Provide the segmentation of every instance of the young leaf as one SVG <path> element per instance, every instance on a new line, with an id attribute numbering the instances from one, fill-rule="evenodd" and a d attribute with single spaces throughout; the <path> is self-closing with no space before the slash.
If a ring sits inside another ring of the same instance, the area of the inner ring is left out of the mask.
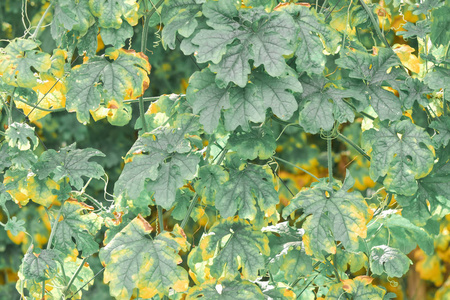
<path id="1" fill-rule="evenodd" d="M 372 248 L 370 255 L 370 264 L 372 272 L 377 275 L 381 275 L 384 271 L 389 277 L 396 277 L 401 278 L 409 269 L 409 265 L 413 263 L 408 257 L 397 249 L 385 245 L 381 245 Z"/>
<path id="2" fill-rule="evenodd" d="M 268 255 L 270 251 L 268 243 L 269 243 L 267 236 L 260 231 L 253 230 L 252 226 L 246 221 L 236 217 L 222 220 L 211 227 L 209 234 L 203 236 L 199 245 L 202 251 L 202 256 L 205 261 L 212 258 L 212 264 L 210 268 L 211 275 L 215 278 L 220 278 L 223 272 L 228 276 L 234 276 L 239 274 L 238 268 L 242 267 L 242 278 L 252 280 L 256 279 L 258 275 L 258 270 L 264 268 L 264 259 L 262 255 Z"/>
<path id="3" fill-rule="evenodd" d="M 247 133 L 236 133 L 230 136 L 229 142 L 231 149 L 235 150 L 240 157 L 244 159 L 248 159 L 252 160 L 258 157 L 263 160 L 270 158 L 274 154 L 276 146 L 276 141 L 271 130 L 267 127 L 262 127 L 255 129 L 251 129 L 251 131 Z"/>
<path id="4" fill-rule="evenodd" d="M 100 252 L 100 259 L 105 267 L 104 282 L 109 283 L 111 296 L 121 299 L 130 299 L 135 288 L 139 289 L 139 296 L 145 298 L 150 298 L 156 295 L 162 297 L 169 294 L 169 288 L 173 288 L 176 292 L 182 292 L 188 289 L 189 281 L 187 272 L 181 267 L 177 266 L 182 260 L 178 253 L 182 248 L 185 252 L 187 249 L 186 239 L 182 236 L 183 232 L 178 225 L 174 228 L 174 234 L 165 233 L 159 235 L 153 239 L 149 235 L 153 229 L 148 222 L 139 215 L 134 219 L 113 238 Z"/>

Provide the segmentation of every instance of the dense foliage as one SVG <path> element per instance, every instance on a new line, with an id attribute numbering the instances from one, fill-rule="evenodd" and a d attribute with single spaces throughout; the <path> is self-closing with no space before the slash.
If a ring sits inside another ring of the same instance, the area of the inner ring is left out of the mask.
<path id="1" fill-rule="evenodd" d="M 198 299 L 387 299 L 409 297 L 425 299 L 427 291 L 437 299 L 450 298 L 448 274 L 450 232 L 450 119 L 448 106 L 450 29 L 450 0 L 428 0 L 419 2 L 330 0 L 295 3 L 266 0 L 159 0 L 44 0 L 31 3 L 12 1 L 0 2 L 0 32 L 3 38 L 0 53 L 0 108 L 3 128 L 0 132 L 0 248 L 1 292 L 29 299 Z M 417 284 L 418 276 L 430 284 Z"/>

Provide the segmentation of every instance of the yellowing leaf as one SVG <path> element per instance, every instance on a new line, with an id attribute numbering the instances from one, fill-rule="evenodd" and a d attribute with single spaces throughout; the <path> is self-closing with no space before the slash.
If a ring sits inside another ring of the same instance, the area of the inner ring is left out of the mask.
<path id="1" fill-rule="evenodd" d="M 32 68 L 38 72 L 45 72 L 49 70 L 51 66 L 51 62 L 50 55 L 39 50 L 35 50 L 38 46 L 38 44 L 31 40 L 21 39 L 14 39 L 9 45 L 5 47 L 4 52 L 0 56 L 0 73 L 4 82 L 10 85 L 21 87 L 33 87 L 39 84 L 39 74 L 32 71 Z"/>
<path id="2" fill-rule="evenodd" d="M 110 285 L 110 294 L 117 299 L 130 299 L 133 293 L 133 289 L 138 288 L 140 297 L 147 298 L 151 298 L 158 294 L 161 298 L 165 295 L 169 295 L 169 288 L 173 288 L 177 292 L 187 291 L 189 285 L 188 274 L 182 267 L 176 266 L 183 261 L 177 252 L 183 249 L 187 249 L 186 241 L 179 226 L 173 232 L 159 235 L 153 239 L 150 235 L 152 228 L 148 222 L 139 215 L 124 228 L 109 242 L 107 246 L 100 251 L 100 258 L 105 268 L 104 281 Z"/>
<path id="3" fill-rule="evenodd" d="M 397 45 L 393 47 L 394 52 L 396 53 L 403 65 L 413 72 L 415 73 L 419 73 L 421 64 L 417 56 L 413 54 L 412 54 L 415 50 L 415 49 L 405 44 L 401 44 L 403 45 Z"/>
<path id="4" fill-rule="evenodd" d="M 28 179 L 27 189 L 29 198 L 34 202 L 44 206 L 48 207 L 57 199 L 57 195 L 53 194 L 52 191 L 54 189 L 59 190 L 59 185 L 53 180 L 49 178 L 42 180 L 37 179 L 36 176 L 33 176 Z"/>

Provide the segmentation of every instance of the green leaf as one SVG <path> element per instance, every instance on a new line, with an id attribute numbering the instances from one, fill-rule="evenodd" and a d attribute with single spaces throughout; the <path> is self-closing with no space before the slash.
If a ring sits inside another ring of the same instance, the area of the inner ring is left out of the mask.
<path id="1" fill-rule="evenodd" d="M 7 84 L 18 87 L 32 88 L 40 84 L 41 80 L 39 75 L 35 75 L 36 71 L 40 73 L 48 71 L 51 66 L 51 56 L 48 54 L 34 49 L 38 47 L 37 43 L 29 39 L 13 39 L 3 50 L 3 52 L 0 56 L 0 74 L 2 74 L 2 80 Z"/>
<path id="2" fill-rule="evenodd" d="M 262 127 L 255 129 L 251 129 L 251 131 L 247 133 L 243 132 L 237 132 L 231 135 L 229 139 L 229 144 L 231 149 L 235 150 L 240 157 L 244 159 L 254 160 L 258 157 L 263 160 L 270 158 L 275 152 L 276 146 L 276 141 L 272 131 L 267 127 Z"/>
<path id="3" fill-rule="evenodd" d="M 87 0 L 74 1 L 68 0 L 59 0 L 56 5 L 54 12 L 54 16 L 51 27 L 51 32 L 52 36 L 55 40 L 62 37 L 61 36 L 64 32 L 74 30 L 79 32 L 80 36 L 84 36 L 87 32 L 90 26 L 91 26 L 95 23 L 95 19 L 91 12 L 89 8 L 89 1 Z"/>
<path id="4" fill-rule="evenodd" d="M 25 123 L 13 122 L 8 128 L 5 132 L 5 139 L 10 147 L 15 147 L 22 151 L 26 150 L 31 149 L 31 142 L 33 145 L 33 149 L 36 149 L 39 143 L 38 137 L 35 135 L 34 128 Z"/>
<path id="5" fill-rule="evenodd" d="M 434 252 L 434 243 L 433 239 L 424 229 L 413 224 L 403 217 L 399 215 L 393 210 L 387 210 L 380 217 L 372 220 L 368 225 L 367 238 L 366 240 L 368 249 L 371 249 L 376 246 L 389 245 L 390 247 L 398 249 L 406 255 L 418 246 L 426 253 L 430 255 Z M 366 245 L 363 245 L 361 251 L 367 251 Z"/>
<path id="6" fill-rule="evenodd" d="M 450 1 L 446 0 L 444 5 L 438 9 L 433 9 L 431 13 L 431 32 L 430 37 L 433 44 L 437 47 L 442 46 L 447 47 L 450 40 L 450 21 L 448 17 L 450 13 Z"/>
<path id="7" fill-rule="evenodd" d="M 273 113 L 279 118 L 286 121 L 292 117 L 298 107 L 297 101 L 289 90 L 293 92 L 302 92 L 303 90 L 302 86 L 299 81 L 295 72 L 290 69 L 277 78 L 272 77 L 261 71 L 257 72 L 253 72 L 251 80 L 255 86 L 256 92 L 256 97 L 263 99 L 264 107 L 271 108 Z"/>
<path id="8" fill-rule="evenodd" d="M 119 29 L 113 28 L 102 28 L 100 32 L 103 42 L 106 45 L 111 45 L 117 49 L 122 48 L 124 47 L 125 43 L 126 40 L 132 37 L 134 33 L 133 28 L 129 23 L 125 22 L 124 21 Z"/>
<path id="9" fill-rule="evenodd" d="M 224 271 L 227 276 L 234 276 L 239 274 L 239 269 L 242 268 L 242 278 L 252 280 L 257 278 L 259 269 L 264 269 L 264 259 L 262 255 L 268 255 L 270 251 L 268 244 L 268 238 L 260 231 L 253 230 L 251 225 L 247 221 L 236 218 L 223 219 L 210 228 L 209 234 L 202 236 L 199 246 L 202 251 L 202 256 L 205 261 L 212 258 L 212 263 L 210 273 L 215 278 L 219 278 Z"/>
<path id="10" fill-rule="evenodd" d="M 301 245 L 287 248 L 276 256 L 270 259 L 268 267 L 270 271 L 273 275 L 279 273 L 284 277 L 286 283 L 292 282 L 298 278 L 302 276 L 306 276 L 311 273 L 313 269 L 312 262 L 312 257 L 307 255 Z"/>
<path id="11" fill-rule="evenodd" d="M 53 172 L 53 180 L 58 181 L 65 177 L 69 178 L 71 184 L 77 189 L 81 189 L 84 185 L 82 176 L 99 179 L 104 173 L 104 171 L 100 164 L 93 162 L 89 162 L 89 158 L 97 156 L 105 156 L 103 153 L 95 149 L 90 148 L 82 149 L 76 149 L 76 144 L 75 144 L 62 148 L 58 152 L 52 149 L 46 151 L 39 157 L 39 166 L 36 171 L 40 179 L 43 179 Z"/>
<path id="12" fill-rule="evenodd" d="M 186 297 L 187 300 L 200 299 L 232 300 L 265 299 L 258 285 L 249 281 L 243 280 L 237 279 L 239 280 L 224 280 L 219 283 L 204 283 L 200 285 L 197 285 L 189 289 L 189 291 Z"/>
<path id="13" fill-rule="evenodd" d="M 68 111 L 76 111 L 78 120 L 83 123 L 89 121 L 89 111 L 97 109 L 100 105 L 101 98 L 107 103 L 113 100 L 120 104 L 126 99 L 135 99 L 143 94 L 149 84 L 148 75 L 150 71 L 150 65 L 145 55 L 133 51 L 119 50 L 108 48 L 105 55 L 114 61 L 110 61 L 103 57 L 94 57 L 87 62 L 72 69 L 70 76 L 68 80 L 67 103 L 66 107 Z"/>
<path id="14" fill-rule="evenodd" d="M 320 186 L 300 191 L 283 210 L 283 217 L 285 218 L 298 209 L 303 209 L 305 214 L 309 215 L 306 220 L 303 226 L 305 233 L 303 237 L 307 255 L 314 255 L 319 258 L 323 258 L 323 251 L 327 253 L 336 253 L 336 246 L 335 241 L 341 241 L 346 249 L 357 249 L 359 244 L 358 237 L 365 238 L 367 232 L 366 221 L 368 218 L 368 207 L 362 195 L 358 192 L 347 192 L 346 183 L 345 181 L 343 188 L 336 191 L 326 186 Z M 351 179 L 348 172 L 346 181 Z"/>
<path id="15" fill-rule="evenodd" d="M 420 225 L 424 225 L 427 220 L 433 215 L 438 215 L 442 217 L 450 212 L 450 203 L 448 199 L 450 199 L 450 163 L 449 165 L 450 155 L 444 150 L 438 153 L 439 161 L 434 165 L 433 169 L 429 175 L 423 178 L 418 180 L 418 190 L 413 196 L 404 196 L 398 195 L 396 199 L 402 207 L 402 215 L 415 224 Z"/>
<path id="16" fill-rule="evenodd" d="M 403 38 L 407 39 L 411 37 L 417 37 L 423 39 L 425 39 L 426 35 L 431 32 L 431 25 L 429 20 L 421 20 L 414 23 L 408 22 L 401 27 L 406 31 L 398 31 L 397 30 L 396 35 L 403 36 Z"/>
<path id="17" fill-rule="evenodd" d="M 446 147 L 450 141 L 450 117 L 448 116 L 441 116 L 438 120 L 432 121 L 429 126 L 434 129 L 438 132 L 437 134 L 433 136 L 432 141 L 435 148 L 437 148 L 442 147 L 440 146 Z"/>
<path id="18" fill-rule="evenodd" d="M 432 92 L 423 82 L 416 78 L 408 78 L 401 86 L 400 94 L 400 98 L 403 102 L 403 109 L 409 109 L 413 107 L 415 101 L 421 105 L 425 107 L 427 106 L 429 102 L 426 95 Z"/>
<path id="19" fill-rule="evenodd" d="M 409 269 L 409 265 L 413 263 L 408 257 L 397 249 L 385 245 L 381 245 L 372 248 L 370 255 L 370 264 L 372 272 L 377 275 L 382 275 L 384 271 L 389 277 L 396 277 L 401 278 Z"/>
<path id="20" fill-rule="evenodd" d="M 65 200 L 61 209 L 61 215 L 62 219 L 58 222 L 54 236 L 54 248 L 62 252 L 67 255 L 73 256 L 73 255 L 77 256 L 75 249 L 82 251 L 82 257 L 87 257 L 99 251 L 99 245 L 94 239 L 96 234 L 101 227 L 103 221 L 100 216 L 92 212 L 94 208 L 76 200 Z"/>
<path id="21" fill-rule="evenodd" d="M 235 87 L 230 90 L 230 98 L 231 108 L 224 112 L 225 123 L 225 127 L 229 132 L 235 129 L 239 126 L 246 131 L 250 130 L 249 122 L 263 122 L 265 119 L 265 109 L 260 98 L 255 97 L 257 90 L 253 84 L 249 84 L 244 88 Z"/>
<path id="22" fill-rule="evenodd" d="M 183 180 L 192 180 L 196 173 L 198 164 L 200 159 L 195 155 L 187 155 L 175 154 L 169 163 L 163 163 L 160 168 L 158 177 L 155 181 L 150 181 L 147 185 L 147 189 L 153 194 L 156 204 L 167 210 L 170 209 L 175 201 L 176 193 L 177 189 L 183 186 L 184 182 Z"/>
<path id="23" fill-rule="evenodd" d="M 105 247 L 101 249 L 99 257 L 102 263 L 105 267 L 104 282 L 109 284 L 111 296 L 121 299 L 130 299 L 135 288 L 139 289 L 139 295 L 143 298 L 150 298 L 156 295 L 162 297 L 169 294 L 169 288 L 173 288 L 176 292 L 182 292 L 188 289 L 189 281 L 187 272 L 181 267 L 177 265 L 183 261 L 177 253 L 182 249 L 187 252 L 187 243 L 185 237 L 182 236 L 183 232 L 177 224 L 172 233 L 165 232 L 153 238 L 149 235 L 153 229 L 148 222 L 139 215 L 134 219 L 113 238 Z"/>
<path id="24" fill-rule="evenodd" d="M 237 44 L 229 47 L 225 55 L 223 55 L 222 60 L 217 64 L 210 65 L 210 70 L 218 74 L 216 76 L 216 81 L 219 86 L 223 88 L 227 86 L 229 82 L 233 82 L 240 87 L 246 87 L 248 80 L 248 75 L 252 72 L 248 61 L 250 57 L 243 44 Z"/>
<path id="25" fill-rule="evenodd" d="M 223 56 L 227 51 L 227 45 L 231 44 L 242 32 L 238 31 L 212 30 L 202 30 L 192 39 L 192 43 L 199 46 L 196 56 L 198 62 L 202 63 L 210 61 L 215 64 L 217 64 L 221 61 Z M 213 2 L 207 2 L 210 3 L 215 3 Z"/>
<path id="26" fill-rule="evenodd" d="M 39 254 L 34 253 L 32 250 L 32 246 L 27 252 L 24 257 L 22 266 L 23 270 L 23 274 L 25 278 L 37 281 L 43 281 L 53 277 L 56 275 L 57 267 L 57 254 L 55 250 L 41 250 Z"/>
<path id="27" fill-rule="evenodd" d="M 323 76 L 315 76 L 311 78 L 305 76 L 302 81 L 304 89 L 302 96 L 302 100 L 299 118 L 299 124 L 303 127 L 306 132 L 313 133 L 318 133 L 321 129 L 328 131 L 333 128 L 335 121 L 342 123 L 349 121 L 352 122 L 354 119 L 354 113 L 348 104 L 346 104 L 342 99 L 353 96 L 354 91 L 350 90 L 341 90 L 329 85 L 329 81 Z"/>
<path id="28" fill-rule="evenodd" d="M 442 67 L 436 66 L 435 65 L 432 72 L 428 72 L 425 76 L 424 81 L 431 89 L 436 90 L 445 89 L 449 90 L 450 88 L 450 70 Z"/>
<path id="29" fill-rule="evenodd" d="M 17 236 L 20 232 L 25 232 L 26 230 L 24 226 L 25 225 L 25 221 L 23 220 L 18 220 L 16 216 L 13 216 L 12 218 L 8 220 L 4 228 L 5 230 L 9 230 L 13 236 Z"/>
<path id="30" fill-rule="evenodd" d="M 386 122 L 380 123 L 380 129 L 376 131 L 372 129 L 363 133 L 363 138 L 369 139 L 368 143 L 372 146 L 370 172 L 371 177 L 375 182 L 381 177 L 385 176 L 383 183 L 388 191 L 398 194 L 405 195 L 413 195 L 417 190 L 417 179 L 422 178 L 431 172 L 434 164 L 434 155 L 431 144 L 431 139 L 424 129 L 415 125 L 408 119 L 406 120 L 394 122 L 390 125 Z"/>
<path id="31" fill-rule="evenodd" d="M 276 210 L 275 206 L 279 203 L 278 195 L 273 186 L 273 176 L 269 171 L 260 166 L 254 165 L 249 165 L 242 170 L 231 170 L 230 175 L 230 180 L 223 184 L 217 192 L 215 202 L 216 207 L 223 218 L 234 216 L 236 212 L 242 218 L 253 220 L 257 213 L 257 208 L 266 213 L 266 217 L 272 215 Z"/>
<path id="32" fill-rule="evenodd" d="M 124 19 L 133 26 L 137 24 L 139 17 L 138 13 L 139 4 L 134 0 L 89 0 L 89 6 L 93 15 L 98 18 L 99 26 L 102 28 L 113 28 L 117 29 L 120 28 L 123 21 L 122 18 Z"/>
<path id="33" fill-rule="evenodd" d="M 227 109 L 231 107 L 230 104 L 228 89 L 222 89 L 217 86 L 215 82 L 215 75 L 208 69 L 204 69 L 203 71 L 194 73 L 190 79 L 187 91 L 187 100 L 192 107 L 195 114 L 200 114 L 200 122 L 204 127 L 204 131 L 211 134 L 218 125 L 222 109 Z"/>
<path id="34" fill-rule="evenodd" d="M 176 37 L 177 32 L 184 37 L 189 37 L 194 31 L 197 26 L 197 22 L 196 17 L 200 16 L 200 12 L 202 8 L 202 4 L 205 0 L 168 0 L 164 5 L 161 12 L 162 20 L 165 25 L 162 32 L 162 36 L 163 44 L 168 46 L 171 49 L 175 49 Z"/>

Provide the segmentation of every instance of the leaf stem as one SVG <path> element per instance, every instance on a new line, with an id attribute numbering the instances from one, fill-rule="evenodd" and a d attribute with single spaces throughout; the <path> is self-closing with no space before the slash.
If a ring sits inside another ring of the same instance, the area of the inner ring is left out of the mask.
<path id="1" fill-rule="evenodd" d="M 278 160 L 293 167 L 302 171 L 306 173 L 318 181 L 320 181 L 320 179 L 316 176 L 308 171 L 290 162 L 276 156 L 271 156 L 276 160 Z"/>
<path id="2" fill-rule="evenodd" d="M 365 158 L 369 161 L 371 160 L 369 155 L 360 147 L 357 145 L 352 141 L 345 136 L 340 133 L 339 132 L 337 138 L 349 144 L 350 145 L 361 154 Z"/>
<path id="3" fill-rule="evenodd" d="M 105 267 L 103 267 L 100 271 L 95 274 L 94 277 L 93 277 L 87 282 L 82 286 L 68 298 L 67 299 L 69 300 L 73 298 L 76 294 L 86 286 L 94 279 L 99 275 L 105 270 Z"/>
<path id="4" fill-rule="evenodd" d="M 52 6 L 52 2 L 50 2 L 47 8 L 44 12 L 38 23 L 34 32 L 29 38 L 33 40 L 36 39 L 38 33 L 47 14 Z"/>
<path id="5" fill-rule="evenodd" d="M 51 231 L 49 239 L 47 245 L 47 249 L 50 249 L 51 247 L 52 241 L 57 228 L 58 223 L 62 210 L 63 206 L 65 202 L 62 202 L 61 206 L 51 228 Z"/>
<path id="6" fill-rule="evenodd" d="M 347 100 L 345 99 L 343 99 L 344 104 L 345 103 L 352 108 L 355 112 L 359 113 L 365 117 L 366 117 L 372 120 L 375 120 L 376 118 L 367 113 L 366 113 L 362 111 L 360 111 L 358 112 L 355 106 Z"/>
<path id="7" fill-rule="evenodd" d="M 64 293 L 69 290 L 74 281 L 80 272 L 84 264 L 89 257 L 90 256 L 83 258 L 82 262 L 81 263 L 78 267 L 77 269 L 71 278 L 68 284 L 64 290 Z"/>
<path id="8" fill-rule="evenodd" d="M 331 137 L 328 137 L 327 140 L 327 154 L 328 170 L 329 184 L 331 185 L 333 181 L 333 166 L 332 149 L 332 141 Z"/>
<path id="9" fill-rule="evenodd" d="M 158 224 L 159 226 L 159 233 L 162 233 L 164 230 L 164 221 L 162 207 L 159 205 L 157 205 Z"/>
<path id="10" fill-rule="evenodd" d="M 388 48 L 390 48 L 390 46 L 386 38 L 382 33 L 380 30 L 378 23 L 375 18 L 372 11 L 370 9 L 364 1 L 365 0 L 359 0 L 360 3 L 366 11 L 369 16 L 369 17 L 376 32 L 380 39 L 385 45 Z"/>

